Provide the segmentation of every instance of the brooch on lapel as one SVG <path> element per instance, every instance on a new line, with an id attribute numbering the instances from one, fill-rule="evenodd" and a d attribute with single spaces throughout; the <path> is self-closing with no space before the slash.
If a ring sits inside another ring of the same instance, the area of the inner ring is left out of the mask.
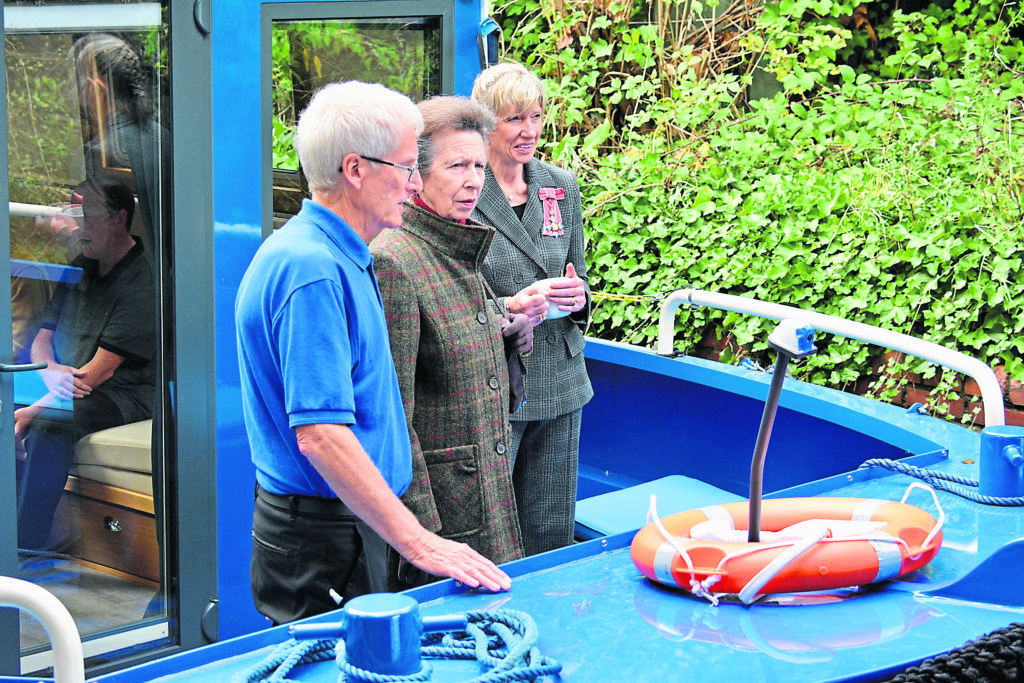
<path id="1" fill-rule="evenodd" d="M 563 225 L 557 201 L 564 199 L 565 194 L 564 189 L 560 188 L 547 187 L 545 188 L 540 188 L 538 192 L 543 205 L 543 211 L 544 217 L 542 229 L 542 235 L 552 237 L 562 236 L 564 233 Z"/>

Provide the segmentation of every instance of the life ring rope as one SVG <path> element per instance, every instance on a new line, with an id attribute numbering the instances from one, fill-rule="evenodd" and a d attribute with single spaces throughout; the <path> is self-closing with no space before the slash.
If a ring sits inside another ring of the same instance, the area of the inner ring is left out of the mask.
<path id="1" fill-rule="evenodd" d="M 910 494 L 915 488 L 924 490 L 931 494 L 933 500 L 939 516 L 936 523 L 920 546 L 926 548 L 942 528 L 945 520 L 945 514 L 939 503 L 937 495 L 934 489 L 928 485 L 917 482 L 912 482 L 908 487 L 900 501 L 905 504 Z"/>
<path id="2" fill-rule="evenodd" d="M 719 580 L 719 576 L 715 575 L 710 576 L 703 582 L 698 581 L 695 572 L 695 567 L 689 555 L 676 538 L 670 534 L 664 526 L 657 511 L 655 494 L 651 494 L 649 509 L 647 515 L 647 523 L 653 522 L 661 535 L 676 551 L 684 561 L 690 573 L 690 587 L 692 592 L 699 597 L 706 599 L 714 606 L 718 605 L 718 597 L 709 590 Z"/>
<path id="3" fill-rule="evenodd" d="M 647 515 L 648 524 L 653 523 L 663 539 L 684 562 L 690 577 L 689 583 L 691 592 L 715 605 L 719 604 L 719 598 L 724 593 L 715 593 L 711 590 L 726 572 L 726 564 L 745 556 L 773 549 L 786 548 L 784 552 L 775 557 L 750 578 L 736 596 L 745 604 L 750 604 L 757 599 L 758 593 L 771 580 L 810 549 L 821 543 L 836 543 L 869 541 L 873 544 L 892 544 L 900 547 L 903 553 L 910 554 L 909 544 L 902 538 L 883 532 L 866 532 L 834 538 L 828 526 L 812 526 L 806 534 L 797 540 L 755 543 L 745 548 L 728 552 L 720 559 L 714 571 L 703 582 L 698 579 L 696 565 L 682 542 L 691 538 L 673 535 L 667 530 L 658 514 L 656 496 L 652 494 Z M 919 548 L 926 549 L 941 530 L 945 520 L 945 515 L 934 489 L 918 482 L 912 482 L 899 502 L 904 504 L 914 489 L 921 489 L 930 493 L 938 513 L 938 518 Z M 702 510 L 710 517 L 716 514 L 716 505 Z M 910 557 L 915 560 L 921 557 L 919 553 Z"/>
<path id="4" fill-rule="evenodd" d="M 789 549 L 771 561 L 748 581 L 738 595 L 742 603 L 749 605 L 756 598 L 757 594 L 770 580 L 791 563 L 825 538 L 829 532 L 827 528 L 821 528 L 815 533 L 810 533 L 800 541 L 792 544 Z"/>

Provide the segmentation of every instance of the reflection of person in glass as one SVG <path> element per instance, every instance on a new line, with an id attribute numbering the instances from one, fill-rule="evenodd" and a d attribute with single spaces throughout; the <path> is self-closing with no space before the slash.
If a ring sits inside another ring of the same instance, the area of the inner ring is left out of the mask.
<path id="1" fill-rule="evenodd" d="M 73 52 L 84 133 L 88 141 L 85 150 L 86 175 L 115 172 L 118 168 L 128 171 L 122 179 L 131 186 L 138 198 L 141 217 L 149 247 L 153 248 L 160 217 L 159 189 L 164 170 L 160 167 L 167 150 L 167 132 L 152 116 L 150 86 L 138 54 L 121 39 L 108 34 L 91 34 L 76 41 Z"/>
<path id="2" fill-rule="evenodd" d="M 468 219 L 482 188 L 486 163 L 485 139 L 493 131 L 493 116 L 485 106 L 460 97 L 435 97 L 419 104 L 426 125 L 419 137 L 418 163 L 424 187 L 405 210 L 403 228 L 379 234 L 371 246 L 412 444 L 414 480 L 401 499 L 425 527 L 444 537 L 463 542 L 498 564 L 523 557 L 509 462 L 508 377 L 500 320 L 509 334 L 509 347 L 524 353 L 532 347 L 532 328 L 526 315 L 515 316 L 511 322 L 494 314 L 485 291 L 479 268 L 494 236 L 494 229 Z M 389 562 L 389 589 L 403 589 L 427 580 L 393 554 Z"/>
<path id="3" fill-rule="evenodd" d="M 72 463 L 75 442 L 91 432 L 151 418 L 155 381 L 156 330 L 152 265 L 141 244 L 127 231 L 135 209 L 134 195 L 122 182 L 96 175 L 77 188 L 83 199 L 84 218 L 80 241 L 82 253 L 72 265 L 83 269 L 79 283 L 61 285 L 55 293 L 31 349 L 31 360 L 50 364 L 42 373 L 48 392 L 36 402 L 15 412 L 15 437 L 24 437 L 27 456 L 18 486 L 18 545 L 24 549 L 44 546 Z M 59 409 L 70 399 L 73 413 Z"/>
<path id="4" fill-rule="evenodd" d="M 160 107 L 162 91 L 161 67 L 148 61 L 146 52 L 131 34 L 91 33 L 76 40 L 71 52 L 84 138 L 84 176 L 89 177 L 98 174 L 114 177 L 125 183 L 136 195 L 136 225 L 127 224 L 133 234 L 140 235 L 154 267 L 168 263 L 168 253 L 162 246 L 162 226 L 169 226 L 169 204 L 162 193 L 164 183 L 170 181 L 170 132 L 159 123 L 164 120 Z M 164 507 L 164 454 L 159 444 L 165 417 L 161 410 L 155 410 L 151 446 L 151 462 L 154 506 L 158 519 Z M 169 380 L 161 374 L 161 348 L 157 346 L 155 392 L 146 405 L 169 404 Z M 77 232 L 72 227 L 68 237 L 62 223 L 49 225 L 58 240 L 73 254 Z M 163 544 L 163 524 L 157 523 L 158 543 Z M 154 288 L 152 305 L 159 310 L 159 302 Z"/>

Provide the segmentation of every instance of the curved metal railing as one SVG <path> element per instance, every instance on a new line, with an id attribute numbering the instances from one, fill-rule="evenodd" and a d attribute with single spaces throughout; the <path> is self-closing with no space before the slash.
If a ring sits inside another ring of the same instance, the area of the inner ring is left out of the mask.
<path id="1" fill-rule="evenodd" d="M 0 577 L 0 606 L 16 607 L 29 612 L 42 622 L 52 642 L 55 661 L 54 666 L 54 683 L 82 683 L 84 679 L 84 663 L 82 642 L 74 621 L 67 609 L 59 600 L 44 588 L 23 580 L 10 577 Z"/>
<path id="2" fill-rule="evenodd" d="M 980 386 L 986 426 L 1005 425 L 1005 412 L 1002 389 L 992 369 L 982 361 L 931 342 L 861 323 L 802 309 L 748 298 L 693 289 L 681 289 L 670 294 L 663 303 L 660 311 L 657 353 L 664 356 L 674 355 L 675 312 L 682 305 L 703 306 L 777 320 L 789 318 L 800 320 L 818 330 L 874 344 L 915 356 L 943 366 L 973 378 Z"/>

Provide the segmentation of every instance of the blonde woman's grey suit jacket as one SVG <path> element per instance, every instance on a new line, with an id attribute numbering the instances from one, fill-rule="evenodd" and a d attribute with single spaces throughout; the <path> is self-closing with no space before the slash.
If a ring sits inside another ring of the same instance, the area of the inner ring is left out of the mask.
<path id="1" fill-rule="evenodd" d="M 527 367 L 527 403 L 510 418 L 514 421 L 548 419 L 571 412 L 585 405 L 594 396 L 583 358 L 584 333 L 589 323 L 591 299 L 586 267 L 580 191 L 576 178 L 571 173 L 535 159 L 525 165 L 528 195 L 522 222 L 517 216 L 488 167 L 484 186 L 472 218 L 495 228 L 497 232 L 481 270 L 498 297 L 512 296 L 531 283 L 541 279 L 564 276 L 567 263 L 573 264 L 579 277 L 586 283 L 587 303 L 581 310 L 563 318 L 546 320 L 534 328 L 533 352 L 524 359 Z M 558 237 L 543 236 L 542 232 L 544 217 L 540 188 L 563 188 L 565 196 L 558 203 L 565 234 Z"/>

